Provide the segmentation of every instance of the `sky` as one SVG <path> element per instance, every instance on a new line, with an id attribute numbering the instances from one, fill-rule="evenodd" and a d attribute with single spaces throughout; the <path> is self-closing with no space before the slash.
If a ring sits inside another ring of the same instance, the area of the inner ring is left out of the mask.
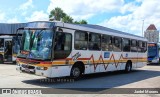
<path id="1" fill-rule="evenodd" d="M 0 23 L 23 23 L 33 21 L 47 21 L 51 10 L 52 10 L 56 7 L 60 7 L 64 12 L 71 16 L 75 20 L 79 20 L 83 19 L 87 20 L 88 24 L 94 24 L 103 26 L 121 31 L 137 35 L 142 36 L 142 27 L 144 31 L 145 31 L 150 24 L 155 24 L 156 27 L 159 31 L 160 27 L 160 4 L 159 0 L 0 0 L 1 4 L 0 5 Z"/>

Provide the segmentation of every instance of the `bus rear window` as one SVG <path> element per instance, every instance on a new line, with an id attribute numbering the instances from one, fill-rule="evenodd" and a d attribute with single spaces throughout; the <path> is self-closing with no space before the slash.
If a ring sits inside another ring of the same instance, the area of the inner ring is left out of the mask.
<path id="1" fill-rule="evenodd" d="M 145 42 L 139 41 L 138 44 L 138 52 L 146 52 L 147 50 L 147 43 Z"/>

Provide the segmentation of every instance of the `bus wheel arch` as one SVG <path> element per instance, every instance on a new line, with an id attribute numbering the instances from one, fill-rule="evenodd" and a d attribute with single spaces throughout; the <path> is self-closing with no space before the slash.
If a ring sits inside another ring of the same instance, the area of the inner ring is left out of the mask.
<path id="1" fill-rule="evenodd" d="M 82 77 L 83 72 L 84 74 L 85 68 L 84 63 L 80 61 L 76 62 L 75 62 L 71 69 L 70 76 L 77 79 L 78 77 L 79 79 L 81 75 Z"/>
<path id="2" fill-rule="evenodd" d="M 132 71 L 132 61 L 130 60 L 129 59 L 126 63 L 125 68 L 125 72 L 128 73 Z"/>

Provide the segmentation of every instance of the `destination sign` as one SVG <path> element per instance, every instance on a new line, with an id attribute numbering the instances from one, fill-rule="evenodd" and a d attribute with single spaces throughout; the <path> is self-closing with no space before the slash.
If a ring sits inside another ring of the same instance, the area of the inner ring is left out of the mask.
<path id="1" fill-rule="evenodd" d="M 38 22 L 34 22 L 28 23 L 27 27 L 30 28 L 53 28 L 53 27 L 55 23 L 51 22 L 45 22 L 42 21 Z"/>

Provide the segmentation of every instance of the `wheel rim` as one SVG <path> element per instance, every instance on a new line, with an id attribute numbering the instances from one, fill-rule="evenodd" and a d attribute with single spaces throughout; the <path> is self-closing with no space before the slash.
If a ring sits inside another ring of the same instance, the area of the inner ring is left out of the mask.
<path id="1" fill-rule="evenodd" d="M 74 68 L 73 71 L 73 76 L 75 77 L 79 77 L 80 75 L 80 69 L 78 68 Z"/>

